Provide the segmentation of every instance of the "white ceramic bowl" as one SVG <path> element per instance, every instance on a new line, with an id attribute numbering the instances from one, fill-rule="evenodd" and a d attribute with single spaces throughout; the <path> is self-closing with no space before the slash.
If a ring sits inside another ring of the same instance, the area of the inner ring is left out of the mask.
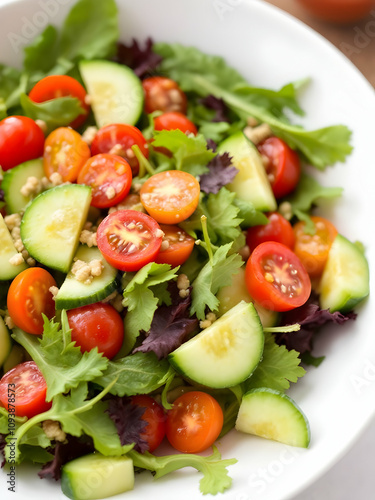
<path id="1" fill-rule="evenodd" d="M 365 244 L 370 265 L 374 264 L 374 247 L 375 233 L 371 220 L 375 211 L 374 137 L 375 95 L 370 85 L 348 60 L 324 39 L 299 22 L 275 8 L 257 0 L 119 0 L 122 40 L 128 41 L 133 37 L 141 40 L 151 35 L 155 40 L 195 45 L 209 53 L 222 55 L 254 85 L 277 88 L 288 82 L 309 76 L 313 81 L 300 100 L 307 113 L 304 123 L 310 128 L 339 123 L 347 124 L 353 131 L 354 151 L 345 164 L 339 164 L 318 176 L 323 184 L 345 187 L 343 198 L 327 210 L 341 233 L 353 240 L 360 240 Z M 375 340 L 371 310 L 375 307 L 372 296 L 359 310 L 358 319 L 338 328 L 325 328 L 316 341 L 315 355 L 326 355 L 326 359 L 318 369 L 313 368 L 290 392 L 309 418 L 312 435 L 310 449 L 304 450 L 232 432 L 218 444 L 224 458 L 237 457 L 238 463 L 230 468 L 234 486 L 221 497 L 230 500 L 284 500 L 301 491 L 315 480 L 345 453 L 374 414 L 375 406 Z M 45 21 L 59 24 L 75 0 L 50 0 L 55 8 L 49 16 L 41 15 L 43 1 L 3 0 L 0 12 L 0 62 L 17 65 L 21 60 L 21 46 L 14 50 L 14 35 L 31 40 L 35 33 L 45 27 Z M 129 500 L 145 498 L 182 499 L 200 498 L 198 483 L 201 476 L 190 469 L 153 481 L 148 472 L 137 477 L 135 489 L 122 497 Z M 40 500 L 64 498 L 57 484 L 39 479 L 34 470 L 20 466 L 17 470 L 17 495 L 7 492 L 4 474 L 1 478 L 1 498 Z"/>

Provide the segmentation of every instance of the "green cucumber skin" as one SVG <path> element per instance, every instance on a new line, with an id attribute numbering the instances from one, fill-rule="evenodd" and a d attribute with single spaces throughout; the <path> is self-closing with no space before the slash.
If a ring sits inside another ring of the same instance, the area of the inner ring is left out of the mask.
<path id="1" fill-rule="evenodd" d="M 0 368 L 4 363 L 7 359 L 12 349 L 12 342 L 11 337 L 9 331 L 4 322 L 3 318 L 0 315 Z"/>

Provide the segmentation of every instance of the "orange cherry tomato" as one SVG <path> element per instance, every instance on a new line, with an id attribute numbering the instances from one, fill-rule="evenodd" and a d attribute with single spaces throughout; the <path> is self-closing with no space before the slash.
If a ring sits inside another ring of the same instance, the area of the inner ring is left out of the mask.
<path id="1" fill-rule="evenodd" d="M 107 208 L 115 205 L 122 201 L 130 191 L 132 180 L 132 173 L 128 162 L 119 156 L 108 154 L 99 154 L 88 159 L 78 174 L 77 183 L 91 186 L 92 190 L 92 198 L 91 205 L 98 208 Z"/>
<path id="2" fill-rule="evenodd" d="M 68 127 L 60 127 L 52 132 L 47 138 L 45 142 L 43 164 L 44 170 L 48 178 L 56 171 L 61 175 L 64 182 L 75 182 L 82 167 L 91 155 L 90 149 L 79 133 Z"/>
<path id="3" fill-rule="evenodd" d="M 166 263 L 174 267 L 181 265 L 188 259 L 191 254 L 194 247 L 195 240 L 182 229 L 177 226 L 160 224 L 160 227 L 164 234 L 162 245 L 160 251 L 155 258 L 155 262 L 161 264 Z"/>
<path id="4" fill-rule="evenodd" d="M 246 284 L 250 295 L 255 301 L 267 309 L 281 312 L 291 310 L 304 304 L 310 296 L 311 288 L 311 281 L 302 263 L 292 250 L 280 243 L 272 241 L 268 241 L 257 246 L 250 256 L 246 264 L 245 275 Z"/>
<path id="5" fill-rule="evenodd" d="M 164 112 L 177 111 L 186 115 L 187 107 L 187 99 L 185 94 L 174 80 L 165 77 L 157 76 L 153 76 L 143 80 L 142 84 L 145 96 L 145 103 L 144 107 L 147 114 L 151 113 L 158 110 Z"/>
<path id="6" fill-rule="evenodd" d="M 49 272 L 42 268 L 36 267 L 26 269 L 16 276 L 9 287 L 7 298 L 7 306 L 9 314 L 16 326 L 28 333 L 37 335 L 43 333 L 43 321 L 42 312 L 50 319 L 55 316 L 55 303 L 50 288 L 56 285 L 56 281 Z"/>
<path id="7" fill-rule="evenodd" d="M 293 229 L 289 221 L 285 219 L 282 215 L 277 212 L 267 214 L 270 223 L 251 227 L 247 231 L 246 242 L 251 252 L 261 243 L 268 241 L 276 241 L 285 245 L 292 249 L 293 249 L 295 240 Z"/>
<path id="8" fill-rule="evenodd" d="M 183 171 L 175 170 L 171 170 L 152 175 L 143 185 L 140 191 L 141 202 L 149 214 L 157 221 L 164 224 L 176 224 L 188 218 L 195 210 L 199 202 L 200 186 L 196 178 L 190 174 Z"/>
<path id="9" fill-rule="evenodd" d="M 193 122 L 192 122 L 183 114 L 179 112 L 168 112 L 154 118 L 154 126 L 155 130 L 159 131 L 164 130 L 174 130 L 178 129 L 185 133 L 191 133 L 197 136 L 197 129 Z"/>
<path id="10" fill-rule="evenodd" d="M 47 387 L 45 379 L 34 361 L 27 361 L 18 365 L 6 373 L 0 381 L 0 402 L 8 411 L 15 409 L 15 416 L 25 416 L 29 418 L 46 411 L 52 406 L 52 402 L 45 402 Z"/>
<path id="11" fill-rule="evenodd" d="M 300 4 L 304 6 L 311 14 L 320 19 L 333 22 L 342 23 L 354 22 L 361 19 L 371 12 L 374 7 L 374 0 L 298 0 Z"/>
<path id="12" fill-rule="evenodd" d="M 198 453 L 204 451 L 213 444 L 220 434 L 223 426 L 223 413 L 221 408 L 217 401 L 210 395 L 206 393 L 198 391 L 192 391 L 184 394 L 174 401 L 173 408 L 167 412 L 166 433 L 167 438 L 171 445 L 180 452 L 189 453 Z"/>
<path id="13" fill-rule="evenodd" d="M 89 107 L 85 100 L 87 93 L 83 86 L 75 79 L 67 75 L 50 75 L 39 81 L 32 89 L 29 94 L 29 98 L 36 103 L 40 103 L 62 97 L 75 97 L 79 99 L 83 112 L 74 121 L 70 123 L 70 127 L 77 128 L 82 125 L 85 121 L 89 112 Z"/>
<path id="14" fill-rule="evenodd" d="M 151 453 L 160 445 L 165 435 L 166 416 L 162 407 L 151 397 L 147 395 L 137 395 L 131 397 L 131 404 L 145 409 L 145 410 L 141 418 L 147 422 L 147 425 L 144 430 L 139 436 L 148 443 L 148 451 Z"/>
<path id="15" fill-rule="evenodd" d="M 310 217 L 314 221 L 315 229 L 314 234 L 305 233 L 305 223 L 302 221 L 298 222 L 293 228 L 296 238 L 294 251 L 301 261 L 306 269 L 310 277 L 317 277 L 321 275 L 327 261 L 330 248 L 338 232 L 332 223 L 323 217 L 315 216 Z"/>

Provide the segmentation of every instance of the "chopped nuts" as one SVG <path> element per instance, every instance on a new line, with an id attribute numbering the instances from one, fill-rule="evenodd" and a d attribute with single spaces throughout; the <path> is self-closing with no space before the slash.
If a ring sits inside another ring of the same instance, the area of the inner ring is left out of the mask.
<path id="1" fill-rule="evenodd" d="M 90 126 L 83 132 L 82 136 L 82 140 L 85 142 L 90 146 L 92 143 L 98 131 L 97 127 L 95 126 Z"/>
<path id="2" fill-rule="evenodd" d="M 52 185 L 53 186 L 57 186 L 63 184 L 63 179 L 60 173 L 58 172 L 54 172 L 51 174 L 49 179 Z"/>
<path id="3" fill-rule="evenodd" d="M 97 233 L 89 230 L 87 229 L 83 229 L 80 235 L 80 243 L 85 244 L 89 247 L 97 246 Z"/>
<path id="4" fill-rule="evenodd" d="M 205 320 L 202 321 L 201 320 L 199 324 L 201 329 L 203 329 L 207 328 L 212 325 L 213 322 L 217 319 L 216 314 L 210 311 L 206 315 Z"/>
<path id="5" fill-rule="evenodd" d="M 282 202 L 279 206 L 279 212 L 285 219 L 290 220 L 292 219 L 293 215 L 293 211 L 292 206 L 290 202 L 284 201 L 286 202 Z"/>
<path id="6" fill-rule="evenodd" d="M 100 276 L 104 267 L 103 262 L 99 259 L 94 259 L 88 263 L 78 259 L 74 263 L 72 267 L 71 272 L 76 278 L 80 282 L 86 284 L 90 284 L 95 276 Z"/>
<path id="7" fill-rule="evenodd" d="M 243 131 L 247 138 L 252 141 L 255 145 L 259 144 L 259 143 L 272 135 L 272 131 L 269 125 L 265 123 L 261 123 L 263 124 L 257 126 L 253 128 L 248 126 Z"/>
<path id="8" fill-rule="evenodd" d="M 4 318 L 4 322 L 9 329 L 11 329 L 15 328 L 16 325 L 14 323 L 12 319 L 9 315 L 6 315 Z"/>
<path id="9" fill-rule="evenodd" d="M 24 259 L 21 253 L 17 253 L 9 259 L 9 263 L 14 266 L 17 266 L 23 263 L 24 261 Z"/>
<path id="10" fill-rule="evenodd" d="M 35 196 L 41 192 L 42 188 L 42 184 L 40 180 L 36 177 L 32 176 L 27 178 L 27 180 L 25 185 L 21 187 L 20 192 L 22 196 L 27 197 L 31 197 Z"/>
<path id="11" fill-rule="evenodd" d="M 51 286 L 49 289 L 49 290 L 53 297 L 54 300 L 56 296 L 59 290 L 60 289 L 56 286 Z"/>
<path id="12" fill-rule="evenodd" d="M 18 213 L 13 213 L 15 214 L 8 215 L 4 217 L 4 221 L 9 231 L 11 231 L 16 227 L 18 227 L 19 229 L 21 222 L 21 215 Z"/>
<path id="13" fill-rule="evenodd" d="M 184 274 L 180 274 L 177 279 L 177 287 L 179 290 L 179 296 L 182 298 L 186 298 L 189 294 L 190 281 L 189 281 L 188 277 Z"/>
<path id="14" fill-rule="evenodd" d="M 42 422 L 42 427 L 48 439 L 55 440 L 60 442 L 64 442 L 66 439 L 66 434 L 61 428 L 59 422 L 51 420 L 46 420 Z"/>

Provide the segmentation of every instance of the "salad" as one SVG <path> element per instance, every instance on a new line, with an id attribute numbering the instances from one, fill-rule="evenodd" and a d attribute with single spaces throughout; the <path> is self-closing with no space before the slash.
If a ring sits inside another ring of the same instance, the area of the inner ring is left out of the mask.
<path id="1" fill-rule="evenodd" d="M 0 273 L 2 291 L 0 413 L 1 444 L 11 475 L 22 460 L 41 464 L 40 477 L 61 479 L 63 492 L 72 498 L 101 498 L 134 488 L 134 468 L 152 471 L 157 478 L 187 465 L 201 471 L 200 492 L 214 494 L 226 490 L 231 483 L 227 468 L 237 460 L 222 457 L 213 443 L 232 429 L 307 448 L 311 435 L 306 415 L 284 392 L 306 372 L 301 363 L 318 365 L 322 360 L 311 355 L 314 335 L 319 326 L 331 321 L 341 323 L 354 318 L 353 308 L 368 295 L 368 266 L 361 247 L 340 235 L 329 221 L 313 214 L 321 199 L 339 197 L 342 189 L 321 187 L 304 169 L 305 162 L 322 170 L 350 154 L 350 130 L 341 125 L 310 132 L 291 124 L 287 113 L 303 114 L 295 97 L 301 82 L 290 84 L 277 91 L 252 87 L 219 57 L 209 56 L 191 47 L 148 41 L 118 44 L 116 3 L 80 0 L 69 14 L 60 34 L 51 25 L 26 49 L 23 71 L 1 65 L 0 112 L 0 163 L 3 168 Z M 158 447 L 165 437 L 179 453 L 161 454 Z M 76 26 L 88 10 L 92 11 L 91 25 Z M 89 35 L 77 44 L 76 32 L 82 30 Z M 213 454 L 207 457 L 197 454 L 213 446 Z"/>

